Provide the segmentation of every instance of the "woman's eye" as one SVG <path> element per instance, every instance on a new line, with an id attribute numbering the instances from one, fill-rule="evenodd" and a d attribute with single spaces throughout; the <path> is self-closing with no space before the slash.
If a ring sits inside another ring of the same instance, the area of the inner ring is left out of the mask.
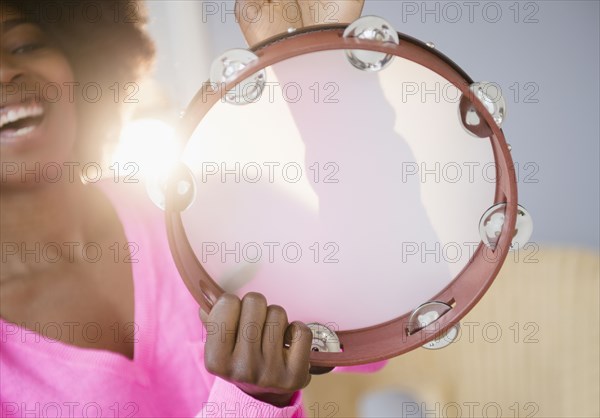
<path id="1" fill-rule="evenodd" d="M 26 44 L 14 49 L 12 52 L 15 54 L 21 54 L 31 52 L 39 49 L 43 47 L 44 45 L 40 43 L 32 43 L 30 44 Z"/>

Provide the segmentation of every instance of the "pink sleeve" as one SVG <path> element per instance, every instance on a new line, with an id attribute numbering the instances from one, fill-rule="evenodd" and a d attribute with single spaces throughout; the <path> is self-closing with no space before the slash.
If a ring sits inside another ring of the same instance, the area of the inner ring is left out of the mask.
<path id="1" fill-rule="evenodd" d="M 210 392 L 208 400 L 202 404 L 202 409 L 196 416 L 196 418 L 223 418 L 227 417 L 236 418 L 256 417 L 283 418 L 301 418 L 305 417 L 301 402 L 301 392 L 296 392 L 293 398 L 290 406 L 281 408 L 265 403 L 259 401 L 246 394 L 234 385 L 220 378 L 216 378 Z"/>

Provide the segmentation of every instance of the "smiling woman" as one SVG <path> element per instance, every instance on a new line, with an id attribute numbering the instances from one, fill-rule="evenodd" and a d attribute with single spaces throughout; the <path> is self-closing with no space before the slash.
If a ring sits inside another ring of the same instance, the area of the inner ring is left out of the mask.
<path id="1" fill-rule="evenodd" d="M 20 1 L 4 1 L 2 5 L 3 31 L 3 83 L 9 83 L 3 88 L 2 135 L 3 141 L 24 143 L 26 135 L 37 122 L 42 122 L 44 112 L 60 112 L 63 122 L 59 128 L 64 139 L 72 138 L 75 134 L 64 131 L 66 117 L 77 118 L 75 149 L 77 160 L 100 162 L 104 149 L 117 139 L 121 120 L 121 105 L 125 94 L 114 94 L 119 90 L 125 91 L 129 83 L 134 83 L 148 67 L 153 56 L 153 45 L 143 29 L 146 19 L 139 2 L 103 2 L 36 1 Z M 37 120 L 15 120 L 25 118 L 28 113 L 7 106 L 22 102 L 25 98 L 31 106 L 29 111 L 35 112 Z M 25 78 L 17 72 L 26 67 L 36 70 Z"/>
<path id="2" fill-rule="evenodd" d="M 58 14 L 48 15 L 45 10 L 46 2 L 22 1 L 5 1 L 0 8 L 2 40 L 0 46 L 1 101 L 0 106 L 0 134 L 2 187 L 0 195 L 2 256 L 0 310 L 1 317 L 44 336 L 82 347 L 106 349 L 132 358 L 133 343 L 113 340 L 104 335 L 93 341 L 68 337 L 73 334 L 52 333 L 49 324 L 62 324 L 61 330 L 70 320 L 122 325 L 133 317 L 131 269 L 125 263 L 110 262 L 96 254 L 91 264 L 87 249 L 109 248 L 112 242 L 125 242 L 124 231 L 113 207 L 99 190 L 84 186 L 80 179 L 82 163 L 100 166 L 101 150 L 120 119 L 119 104 L 103 98 L 86 100 L 89 96 L 78 94 L 76 87 L 92 83 L 101 88 L 109 82 L 133 79 L 152 56 L 152 46 L 139 24 L 95 23 L 66 11 L 66 2 L 52 2 Z M 118 291 L 114 296 L 100 292 L 99 279 Z M 125 38 L 118 48 L 108 47 L 114 32 Z M 139 51 L 127 57 L 122 48 L 137 46 Z M 109 311 L 104 307 L 107 303 L 116 306 Z M 77 247 L 87 250 L 72 252 Z M 110 64 L 111 60 L 119 60 L 117 64 Z"/>
<path id="3" fill-rule="evenodd" d="M 64 158 L 70 153 L 75 137 L 75 124 L 76 112 L 75 105 L 67 100 L 63 100 L 52 103 L 45 99 L 41 87 L 44 83 L 52 82 L 60 84 L 73 82 L 74 78 L 72 69 L 66 57 L 47 39 L 40 27 L 19 14 L 17 18 L 3 19 L 2 77 L 3 89 L 0 135 L 2 139 L 2 161 L 16 159 L 25 162 L 28 155 L 47 158 L 51 161 Z M 49 133 L 57 133 L 62 131 L 62 141 L 50 144 L 46 139 Z M 69 123 L 60 124 L 61 119 Z"/>
<path id="4" fill-rule="evenodd" d="M 1 177 L 0 200 L 0 416 L 194 416 L 302 416 L 300 390 L 310 383 L 309 358 L 312 335 L 306 324 L 288 321 L 286 312 L 280 306 L 268 305 L 263 295 L 252 293 L 242 299 L 226 294 L 217 305 L 210 323 L 203 329 L 196 304 L 187 291 L 170 256 L 163 215 L 138 188 L 136 177 L 131 184 L 111 176 L 97 183 L 95 171 L 101 170 L 104 148 L 119 139 L 122 101 L 151 61 L 154 49 L 143 27 L 145 20 L 140 1 L 51 1 L 11 0 L 0 3 L 0 161 Z M 250 340 L 228 332 L 254 323 L 277 325 L 276 331 Z M 144 132 L 144 150 L 160 128 L 146 120 L 137 130 Z M 255 31 L 244 26 L 244 34 L 251 35 Z M 212 331 L 222 326 L 224 337 Z M 342 11 L 347 2 L 337 4 Z"/>

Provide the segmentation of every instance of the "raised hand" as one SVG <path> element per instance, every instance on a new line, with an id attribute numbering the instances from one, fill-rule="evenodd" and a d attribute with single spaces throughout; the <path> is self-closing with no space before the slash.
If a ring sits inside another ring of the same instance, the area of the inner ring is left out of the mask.
<path id="1" fill-rule="evenodd" d="M 289 28 L 300 28 L 320 24 L 349 23 L 360 17 L 364 4 L 364 0 L 236 0 L 236 18 L 248 44 L 252 46 L 270 37 L 287 32 Z"/>

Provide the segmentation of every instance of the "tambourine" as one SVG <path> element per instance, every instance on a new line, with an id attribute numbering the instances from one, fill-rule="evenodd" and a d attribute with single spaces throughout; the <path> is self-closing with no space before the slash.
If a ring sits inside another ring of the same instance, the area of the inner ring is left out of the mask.
<path id="1" fill-rule="evenodd" d="M 150 188 L 151 197 L 164 209 L 172 256 L 187 287 L 203 310 L 208 312 L 224 290 L 241 296 L 250 291 L 262 292 L 270 303 L 284 306 L 290 319 L 306 322 L 313 333 L 311 365 L 319 367 L 351 366 L 387 359 L 421 346 L 434 349 L 446 346 L 460 333 L 459 322 L 488 290 L 509 252 L 525 244 L 532 232 L 531 216 L 517 202 L 517 183 L 510 150 L 501 127 L 507 112 L 498 85 L 475 81 L 432 45 L 397 32 L 383 19 L 367 15 L 348 25 L 318 26 L 295 30 L 268 40 L 249 50 L 230 50 L 213 61 L 210 81 L 204 84 L 183 115 L 178 131 L 185 144 L 180 163 L 161 187 Z"/>

